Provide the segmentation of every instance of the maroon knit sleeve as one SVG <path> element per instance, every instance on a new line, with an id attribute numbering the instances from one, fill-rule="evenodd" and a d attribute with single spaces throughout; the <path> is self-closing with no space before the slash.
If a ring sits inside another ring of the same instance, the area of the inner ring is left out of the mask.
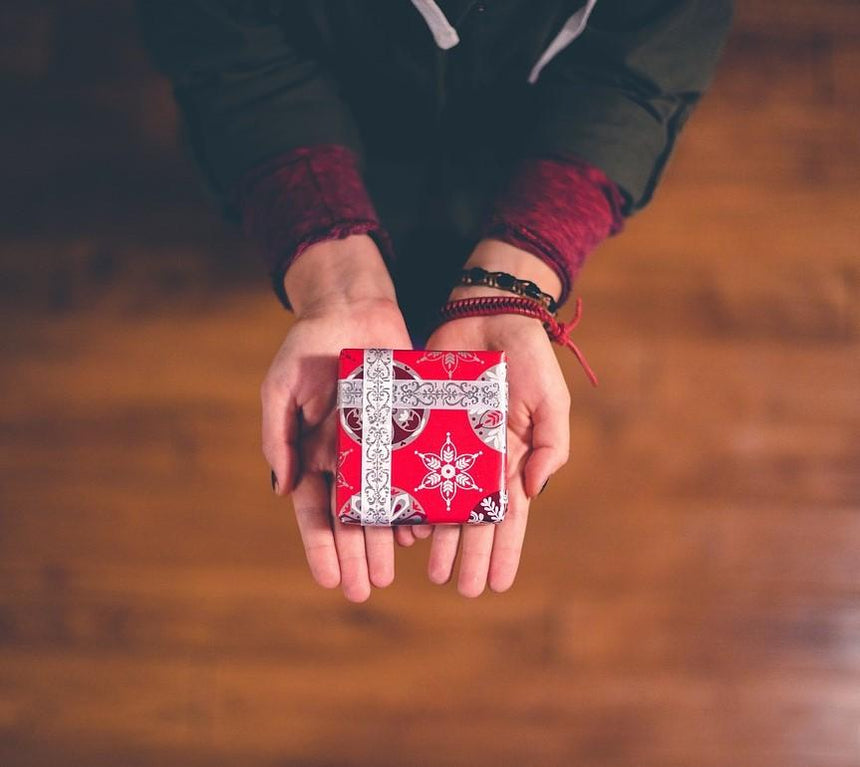
<path id="1" fill-rule="evenodd" d="M 326 240 L 341 239 L 353 234 L 368 234 L 373 237 L 389 267 L 392 263 L 393 253 L 389 237 L 381 225 L 361 178 L 356 157 L 349 148 L 338 145 L 317 145 L 298 148 L 265 163 L 246 174 L 240 184 L 239 197 L 243 228 L 247 236 L 260 246 L 276 293 L 285 307 L 291 308 L 283 286 L 284 274 L 293 261 L 311 245 Z"/>
<path id="2" fill-rule="evenodd" d="M 579 160 L 529 158 L 523 160 L 493 205 L 484 223 L 482 237 L 500 240 L 538 256 L 556 271 L 562 283 L 561 304 L 567 299 L 574 281 L 589 253 L 607 237 L 620 231 L 623 226 L 623 198 L 617 186 L 599 169 Z"/>

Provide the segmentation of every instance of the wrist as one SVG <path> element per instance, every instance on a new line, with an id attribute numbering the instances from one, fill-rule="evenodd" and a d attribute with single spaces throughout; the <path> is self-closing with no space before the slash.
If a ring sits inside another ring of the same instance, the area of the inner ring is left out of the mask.
<path id="1" fill-rule="evenodd" d="M 396 296 L 393 283 L 378 247 L 370 236 L 361 234 L 317 243 L 310 246 L 297 257 L 286 271 L 283 282 L 285 292 L 297 316 L 307 316 L 332 307 L 379 303 L 396 305 Z"/>
<path id="2" fill-rule="evenodd" d="M 440 322 L 437 327 L 451 323 L 470 336 L 480 338 L 492 348 L 502 348 L 540 343 L 542 339 L 549 343 L 545 330 L 544 311 L 533 300 L 483 288 L 484 293 L 470 292 L 470 287 L 455 289 L 440 313 Z M 530 311 L 524 311 L 527 306 Z"/>
<path id="3" fill-rule="evenodd" d="M 515 340 L 512 336 L 501 331 L 505 328 L 519 330 L 526 345 L 533 344 L 535 320 L 542 326 L 549 340 L 556 342 L 570 349 L 578 359 L 591 383 L 596 386 L 597 379 L 581 352 L 569 336 L 581 317 L 581 299 L 577 297 L 575 313 L 572 319 L 563 323 L 554 317 L 547 308 L 530 298 L 519 296 L 487 296 L 448 301 L 440 311 L 441 325 L 450 322 L 474 322 L 477 318 L 481 323 L 474 327 L 485 339 L 504 344 L 500 348 Z M 518 315 L 517 320 L 526 319 L 528 323 L 515 322 L 509 315 Z"/>
<path id="4" fill-rule="evenodd" d="M 561 294 L 562 282 L 555 270 L 539 257 L 505 242 L 485 238 L 478 244 L 463 267 L 465 269 L 478 266 L 489 271 L 500 271 L 508 273 L 521 280 L 527 280 L 535 283 L 541 291 L 547 293 L 557 300 Z M 483 286 L 464 286 L 460 285 L 453 288 L 450 294 L 451 299 L 467 298 L 471 297 L 505 295 L 506 291 L 500 289 Z"/>

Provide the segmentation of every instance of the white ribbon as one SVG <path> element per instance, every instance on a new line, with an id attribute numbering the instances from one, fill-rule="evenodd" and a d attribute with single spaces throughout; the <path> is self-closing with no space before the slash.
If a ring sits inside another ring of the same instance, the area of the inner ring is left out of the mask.
<path id="1" fill-rule="evenodd" d="M 392 400 L 391 407 L 395 409 L 470 410 L 495 410 L 506 411 L 505 393 L 497 380 L 412 380 L 394 379 L 392 383 Z M 338 383 L 338 408 L 364 408 L 363 379 L 341 379 Z"/>
<path id="2" fill-rule="evenodd" d="M 391 349 L 364 349 L 364 376 L 362 390 L 362 406 L 361 523 L 371 525 L 391 525 L 391 460 L 393 428 L 391 419 L 393 396 L 393 353 Z"/>

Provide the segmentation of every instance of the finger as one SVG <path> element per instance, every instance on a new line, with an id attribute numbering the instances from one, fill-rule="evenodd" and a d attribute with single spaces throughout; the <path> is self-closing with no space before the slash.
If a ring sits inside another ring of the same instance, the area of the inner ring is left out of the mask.
<path id="1" fill-rule="evenodd" d="M 320 424 L 310 431 L 303 432 L 300 440 L 302 471 L 318 471 L 336 473 L 337 467 L 337 451 L 338 419 L 335 411 L 328 415 Z"/>
<path id="2" fill-rule="evenodd" d="M 440 585 L 448 582 L 451 577 L 460 537 L 460 525 L 440 524 L 433 526 L 433 536 L 428 564 L 428 575 L 431 581 Z"/>
<path id="3" fill-rule="evenodd" d="M 371 591 L 365 542 L 365 528 L 359 525 L 342 523 L 339 519 L 335 518 L 333 522 L 334 541 L 336 546 L 341 575 L 341 587 L 346 598 L 353 602 L 363 602 L 369 598 Z"/>
<path id="4" fill-rule="evenodd" d="M 478 596 L 484 591 L 487 581 L 496 524 L 476 524 L 464 526 L 461 534 L 462 546 L 458 579 L 458 591 L 463 596 L 473 598 Z"/>
<path id="5" fill-rule="evenodd" d="M 328 482 L 321 473 L 306 473 L 301 478 L 292 495 L 292 502 L 310 570 L 315 582 L 326 588 L 334 588 L 340 584 L 341 574 L 334 537 L 330 526 Z"/>
<path id="6" fill-rule="evenodd" d="M 414 525 L 412 528 L 412 531 L 415 538 L 422 540 L 430 537 L 433 531 L 433 526 L 426 524 L 422 524 L 418 525 Z"/>
<path id="7" fill-rule="evenodd" d="M 504 592 L 512 586 L 516 576 L 521 558 L 530 505 L 519 477 L 514 477 L 509 484 L 508 493 L 508 507 L 504 520 L 496 526 L 491 555 L 488 580 L 490 589 L 495 592 Z"/>
<path id="8" fill-rule="evenodd" d="M 566 388 L 556 394 L 544 398 L 533 413 L 532 449 L 525 466 L 524 491 L 529 498 L 534 498 L 540 491 L 550 476 L 564 465 L 569 457 L 570 429 L 569 423 L 570 397 Z"/>
<path id="9" fill-rule="evenodd" d="M 396 542 L 403 547 L 411 547 L 415 542 L 415 537 L 413 533 L 412 526 L 408 525 L 398 525 L 393 529 L 395 530 L 394 534 Z"/>
<path id="10" fill-rule="evenodd" d="M 296 445 L 298 433 L 298 414 L 295 399 L 292 392 L 274 384 L 267 378 L 261 387 L 262 419 L 262 451 L 275 477 L 273 489 L 277 495 L 283 495 L 292 491 L 297 478 L 298 456 Z"/>
<path id="11" fill-rule="evenodd" d="M 388 587 L 393 581 L 395 568 L 394 557 L 394 531 L 389 527 L 375 527 L 369 526 L 364 528 L 365 546 L 369 579 L 372 585 L 378 588 Z"/>

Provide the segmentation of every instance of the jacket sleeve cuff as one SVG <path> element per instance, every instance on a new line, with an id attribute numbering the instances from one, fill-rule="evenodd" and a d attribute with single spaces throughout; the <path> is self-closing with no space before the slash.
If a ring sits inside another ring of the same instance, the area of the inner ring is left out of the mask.
<path id="1" fill-rule="evenodd" d="M 618 187 L 599 169 L 583 161 L 553 158 L 526 158 L 520 165 L 502 192 L 496 199 L 484 223 L 482 237 L 503 241 L 539 257 L 555 270 L 562 283 L 560 305 L 568 298 L 573 284 L 588 255 L 606 238 L 620 231 L 624 223 L 623 209 L 624 199 Z"/>
<path id="2" fill-rule="evenodd" d="M 240 183 L 239 196 L 243 228 L 247 236 L 259 246 L 270 275 L 274 291 L 287 309 L 291 308 L 283 286 L 284 274 L 292 263 L 310 246 L 321 241 L 344 238 L 354 234 L 369 234 L 374 240 L 390 270 L 393 263 L 393 251 L 389 236 L 381 225 L 359 173 L 357 157 L 349 148 L 338 145 L 316 145 L 296 149 L 263 163 L 245 175 Z"/>

